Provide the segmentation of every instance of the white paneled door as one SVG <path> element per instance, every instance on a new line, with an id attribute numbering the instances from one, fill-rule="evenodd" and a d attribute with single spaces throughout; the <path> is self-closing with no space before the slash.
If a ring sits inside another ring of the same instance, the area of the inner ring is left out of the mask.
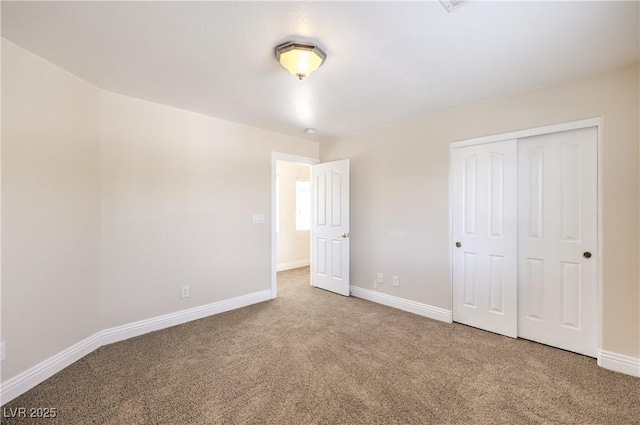
<path id="1" fill-rule="evenodd" d="M 452 148 L 452 243 L 453 317 L 454 321 L 513 337 L 520 337 L 593 357 L 597 355 L 598 306 L 597 271 L 597 127 L 589 127 L 504 141 Z"/>
<path id="2" fill-rule="evenodd" d="M 349 297 L 349 160 L 338 161 L 318 164 L 313 166 L 312 173 L 313 182 L 312 197 L 312 257 L 311 266 L 312 284 L 317 287 Z"/>
<path id="3" fill-rule="evenodd" d="M 517 334 L 517 140 L 506 141 L 458 148 L 452 150 L 453 264 L 453 317 L 455 321 L 515 338 Z"/>
<path id="4" fill-rule="evenodd" d="M 597 351 L 597 128 L 592 127 L 525 138 L 518 141 L 519 251 L 519 275 L 518 336 L 594 357 Z"/>

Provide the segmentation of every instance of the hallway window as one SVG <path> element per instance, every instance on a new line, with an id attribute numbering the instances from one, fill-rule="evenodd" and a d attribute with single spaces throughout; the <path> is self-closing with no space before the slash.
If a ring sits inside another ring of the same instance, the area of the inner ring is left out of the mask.
<path id="1" fill-rule="evenodd" d="M 280 182 L 279 175 L 276 175 L 276 181 L 275 194 L 276 202 L 275 200 L 276 206 L 275 218 L 276 224 L 276 234 L 280 233 L 279 232 L 280 224 L 279 226 L 280 216 Z"/>
<path id="2" fill-rule="evenodd" d="M 298 179 L 296 182 L 296 230 L 310 230 L 311 215 L 310 202 L 311 195 L 310 186 L 310 181 Z"/>

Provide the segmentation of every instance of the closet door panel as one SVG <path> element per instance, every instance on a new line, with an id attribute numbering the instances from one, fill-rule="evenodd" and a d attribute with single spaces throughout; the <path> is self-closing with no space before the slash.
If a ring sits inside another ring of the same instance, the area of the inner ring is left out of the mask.
<path id="1" fill-rule="evenodd" d="M 519 293 L 518 312 L 518 336 L 568 350 L 595 357 L 597 353 L 597 145 L 597 128 L 593 127 L 526 138 L 518 140 L 518 195 L 519 199 L 518 220 L 519 237 L 518 242 Z"/>
<path id="2" fill-rule="evenodd" d="M 502 142 L 452 149 L 453 263 L 453 315 L 454 321 L 512 337 L 517 336 L 517 238 L 517 141 L 511 140 Z"/>

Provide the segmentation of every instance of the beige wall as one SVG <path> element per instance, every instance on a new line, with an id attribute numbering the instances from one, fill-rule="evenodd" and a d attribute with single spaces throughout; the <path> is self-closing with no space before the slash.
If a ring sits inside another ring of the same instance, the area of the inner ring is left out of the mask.
<path id="1" fill-rule="evenodd" d="M 451 291 L 449 273 L 449 143 L 454 141 L 594 117 L 602 117 L 602 161 L 603 243 L 603 328 L 602 349 L 636 357 L 640 355 L 639 212 L 639 68 L 634 65 L 587 78 L 530 91 L 463 108 L 443 112 L 331 142 L 322 143 L 320 147 L 321 161 L 351 158 L 351 283 L 369 289 L 377 272 L 400 276 L 400 287 L 395 288 L 388 284 L 380 285 L 378 291 L 443 308 L 451 309 Z"/>
<path id="2" fill-rule="evenodd" d="M 7 359 L 1 363 L 3 382 L 102 329 L 270 288 L 271 151 L 318 158 L 318 143 L 220 120 L 100 90 L 3 39 L 2 44 L 2 266 L 2 340 L 7 340 Z M 265 213 L 265 224 L 252 224 L 253 213 Z M 179 287 L 189 284 L 192 296 L 182 300 Z"/>
<path id="3" fill-rule="evenodd" d="M 99 90 L 3 39 L 2 44 L 2 266 L 2 310 L 1 339 L 7 341 L 7 358 L 2 363 L 2 380 L 7 379 L 98 331 L 100 188 L 99 165 Z"/>
<path id="4" fill-rule="evenodd" d="M 277 263 L 279 269 L 291 263 L 297 263 L 308 262 L 310 258 L 310 231 L 306 230 L 296 230 L 296 180 L 301 179 L 310 180 L 310 166 L 281 161 L 277 161 L 277 173 L 279 180 L 279 231 L 277 235 Z"/>
<path id="5" fill-rule="evenodd" d="M 236 124 L 116 94 L 104 93 L 102 97 L 102 286 L 101 298 L 104 327 L 110 327 L 170 312 L 226 299 L 270 288 L 271 151 L 318 158 L 318 144 L 279 134 Z M 252 224 L 253 213 L 265 214 L 265 224 Z M 190 285 L 190 297 L 182 300 L 179 288 L 184 285 Z"/>

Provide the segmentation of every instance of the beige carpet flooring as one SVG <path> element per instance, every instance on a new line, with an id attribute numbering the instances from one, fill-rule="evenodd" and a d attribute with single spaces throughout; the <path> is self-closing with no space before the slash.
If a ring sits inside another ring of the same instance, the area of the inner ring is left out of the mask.
<path id="1" fill-rule="evenodd" d="M 597 368 L 596 360 L 523 340 L 515 340 L 456 324 L 445 324 L 355 298 L 346 298 L 308 286 L 308 267 L 279 274 L 279 295 L 277 299 L 102 347 L 2 408 L 56 407 L 57 419 L 6 419 L 2 423 L 11 424 L 250 424 L 604 424 L 613 425 L 640 424 L 640 379 Z"/>

